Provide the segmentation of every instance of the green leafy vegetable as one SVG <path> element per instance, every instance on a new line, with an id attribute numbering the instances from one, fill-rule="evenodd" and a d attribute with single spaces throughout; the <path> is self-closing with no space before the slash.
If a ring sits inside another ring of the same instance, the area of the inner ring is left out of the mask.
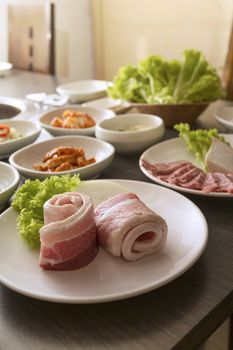
<path id="1" fill-rule="evenodd" d="M 221 81 L 216 71 L 207 61 L 201 52 L 193 49 L 184 51 L 184 61 L 173 60 L 169 61 L 165 60 L 159 56 L 153 55 L 139 62 L 137 66 L 130 65 L 120 68 L 113 82 L 113 86 L 108 88 L 108 95 L 113 98 L 119 98 L 123 100 L 140 103 L 160 104 L 173 103 L 206 102 L 215 100 L 223 96 Z"/>
<path id="2" fill-rule="evenodd" d="M 185 123 L 175 124 L 174 129 L 179 132 L 179 137 L 180 137 L 185 141 L 187 145 L 187 149 L 192 152 L 195 156 L 198 162 L 200 162 L 203 166 L 205 169 L 205 156 L 209 149 L 212 144 L 214 138 L 216 138 L 224 142 L 226 142 L 224 138 L 224 137 L 219 135 L 217 129 L 214 128 L 209 130 L 200 129 L 194 130 L 190 130 L 190 128 L 189 124 Z"/>
<path id="3" fill-rule="evenodd" d="M 65 175 L 63 176 L 52 176 L 43 181 L 37 180 L 27 180 L 16 193 L 12 206 L 19 214 L 17 218 L 17 228 L 21 237 L 23 238 L 30 248 L 36 248 L 40 247 L 39 230 L 44 224 L 43 215 L 43 204 L 51 197 L 56 194 L 73 191 L 77 188 L 80 183 L 79 175 Z"/>

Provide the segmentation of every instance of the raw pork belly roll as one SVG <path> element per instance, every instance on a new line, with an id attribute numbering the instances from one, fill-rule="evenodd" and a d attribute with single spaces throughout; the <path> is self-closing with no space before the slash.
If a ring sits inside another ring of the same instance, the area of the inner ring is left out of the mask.
<path id="1" fill-rule="evenodd" d="M 44 204 L 44 219 L 45 225 L 40 230 L 41 249 L 40 254 L 40 265 L 43 269 L 50 270 L 73 270 L 78 269 L 90 263 L 95 257 L 97 253 L 96 231 L 96 227 L 94 219 L 94 210 L 92 202 L 89 196 L 75 192 L 68 192 L 59 195 L 55 195 Z"/>
<path id="2" fill-rule="evenodd" d="M 162 218 L 150 209 L 133 193 L 121 193 L 107 200 L 99 205 L 95 210 L 95 218 L 97 229 L 97 238 L 100 246 L 115 256 L 123 256 L 126 260 L 133 261 L 140 259 L 147 255 L 155 253 L 162 248 L 166 240 L 167 234 L 167 225 L 164 219 Z"/>

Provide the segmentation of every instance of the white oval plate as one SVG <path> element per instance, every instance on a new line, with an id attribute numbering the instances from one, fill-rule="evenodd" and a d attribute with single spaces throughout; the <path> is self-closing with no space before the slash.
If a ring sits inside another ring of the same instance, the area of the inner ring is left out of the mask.
<path id="1" fill-rule="evenodd" d="M 110 109 L 114 110 L 122 104 L 122 101 L 119 99 L 113 99 L 109 97 L 103 97 L 89 102 L 83 103 L 82 106 L 89 107 L 99 108 L 104 109 Z"/>
<path id="2" fill-rule="evenodd" d="M 47 177 L 55 175 L 59 175 L 79 173 L 82 180 L 83 179 L 88 179 L 97 177 L 101 172 L 105 168 L 110 164 L 114 156 L 114 147 L 108 143 L 97 139 L 85 136 L 62 136 L 28 146 L 16 152 L 10 156 L 9 161 L 23 176 L 31 178 L 45 179 Z M 86 159 L 90 158 L 94 156 L 96 158 L 96 162 L 86 166 L 71 170 L 59 172 L 38 171 L 33 169 L 33 165 L 42 163 L 42 160 L 47 152 L 59 146 L 82 147 L 84 148 Z"/>
<path id="3" fill-rule="evenodd" d="M 88 101 L 99 98 L 105 95 L 105 92 L 107 88 L 111 83 L 101 80 L 84 80 L 82 81 L 78 81 L 65 84 L 61 85 L 56 88 L 57 93 L 61 95 L 67 96 L 71 102 L 83 102 Z"/>
<path id="4" fill-rule="evenodd" d="M 177 137 L 160 143 L 151 147 L 144 152 L 141 156 L 139 161 L 139 165 L 141 170 L 146 176 L 152 180 L 157 183 L 178 191 L 193 194 L 204 196 L 223 197 L 232 197 L 232 194 L 228 193 L 224 193 L 212 192 L 206 193 L 202 191 L 190 189 L 168 183 L 152 175 L 150 171 L 146 170 L 141 164 L 141 160 L 144 159 L 151 163 L 164 162 L 176 161 L 183 160 L 189 161 L 196 166 L 200 168 L 200 164 L 196 161 L 194 155 L 186 149 L 186 144 L 182 139 Z M 231 145 L 233 148 L 233 135 L 226 134 L 222 134 Z"/>
<path id="5" fill-rule="evenodd" d="M 136 262 L 127 262 L 120 258 L 114 257 L 101 249 L 91 264 L 79 270 L 70 272 L 60 272 L 44 271 L 38 267 L 39 252 L 28 249 L 24 242 L 19 238 L 16 227 L 16 220 L 17 214 L 12 207 L 0 216 L 1 243 L 0 248 L 0 282 L 19 293 L 38 299 L 56 302 L 69 303 L 97 303 L 123 299 L 142 294 L 155 289 L 175 279 L 191 267 L 198 259 L 206 246 L 208 235 L 207 223 L 201 211 L 189 200 L 180 194 L 165 188 L 144 182 L 125 180 L 112 180 L 126 187 L 132 192 L 136 193 L 150 208 L 158 213 L 168 222 L 168 239 L 163 250 Z M 101 180 L 97 180 L 97 194 L 99 189 Z M 93 198 L 95 193 L 93 190 Z"/>
<path id="6" fill-rule="evenodd" d="M 31 121 L 27 120 L 5 119 L 0 119 L 0 124 L 5 124 L 16 129 L 22 136 L 22 137 L 0 143 L 0 159 L 6 158 L 11 154 L 17 150 L 35 141 L 39 135 L 41 130 L 40 126 Z"/>
<path id="7" fill-rule="evenodd" d="M 18 185 L 20 178 L 18 171 L 15 168 L 8 164 L 3 162 L 0 162 L 0 208 L 1 210 L 5 203 L 6 202 L 8 201 L 15 191 Z"/>
<path id="8" fill-rule="evenodd" d="M 94 135 L 95 131 L 95 126 L 86 128 L 72 129 L 67 128 L 55 127 L 50 125 L 51 120 L 56 116 L 62 116 L 63 112 L 69 109 L 76 111 L 81 111 L 79 112 L 87 113 L 93 118 L 97 125 L 103 120 L 112 118 L 116 116 L 114 112 L 109 110 L 96 108 L 88 107 L 77 105 L 70 105 L 65 107 L 53 109 L 40 116 L 39 120 L 42 127 L 55 136 L 74 135 L 90 135 L 88 136 Z"/>
<path id="9" fill-rule="evenodd" d="M 215 115 L 215 119 L 225 128 L 230 131 L 233 132 L 233 106 L 219 106 L 216 110 L 214 114 Z"/>

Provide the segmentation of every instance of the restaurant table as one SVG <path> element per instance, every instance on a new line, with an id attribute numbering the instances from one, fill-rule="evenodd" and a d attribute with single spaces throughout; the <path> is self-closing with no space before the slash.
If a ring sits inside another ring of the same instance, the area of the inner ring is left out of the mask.
<path id="1" fill-rule="evenodd" d="M 18 294 L 0 284 L 0 350 L 44 350 L 61 349 L 90 350 L 94 349 L 125 350 L 131 349 L 138 350 L 151 349 L 166 350 L 171 349 L 188 350 L 197 349 L 233 312 L 233 199 L 208 197 L 188 194 L 183 194 L 199 207 L 207 220 L 209 232 L 208 242 L 205 251 L 196 263 L 187 271 L 173 281 L 151 292 L 135 297 L 119 301 L 95 304 L 65 304 L 51 303 L 34 299 Z M 9 96 L 23 98 L 26 93 L 43 91 L 54 94 L 58 81 L 55 77 L 34 73 L 19 71 L 14 71 L 11 76 L 0 80 L 0 96 Z M 141 171 L 138 165 L 139 155 L 130 156 L 116 155 L 110 166 L 101 174 L 100 178 L 130 179 L 152 183 Z M 216 125 L 212 113 L 217 104 L 212 104 L 203 114 L 196 125 L 209 128 Z M 177 133 L 167 128 L 164 139 L 175 137 Z M 233 349 L 231 321 L 229 349 Z"/>

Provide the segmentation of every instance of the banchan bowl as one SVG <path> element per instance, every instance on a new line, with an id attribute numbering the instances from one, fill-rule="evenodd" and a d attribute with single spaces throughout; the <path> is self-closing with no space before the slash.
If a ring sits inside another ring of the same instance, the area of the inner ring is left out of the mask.
<path id="1" fill-rule="evenodd" d="M 105 109 L 96 108 L 92 107 L 76 105 L 71 105 L 61 108 L 56 108 L 49 111 L 40 116 L 39 121 L 40 121 L 40 125 L 53 135 L 55 136 L 74 135 L 86 135 L 90 136 L 95 134 L 95 126 L 90 127 L 86 128 L 81 128 L 77 129 L 73 128 L 69 129 L 70 128 L 56 127 L 49 124 L 55 116 L 61 117 L 64 111 L 69 110 L 86 113 L 90 115 L 94 120 L 97 126 L 102 120 L 113 118 L 116 114 L 112 111 Z"/>
<path id="2" fill-rule="evenodd" d="M 163 137 L 165 129 L 163 121 L 160 117 L 152 115 L 147 114 L 131 113 L 119 115 L 114 118 L 100 122 L 96 127 L 96 131 L 95 133 L 96 137 L 100 139 L 108 142 L 112 144 L 115 148 L 116 152 L 120 153 L 129 154 L 141 152 L 143 150 L 159 141 Z"/>
<path id="3" fill-rule="evenodd" d="M 59 175 L 79 173 L 81 179 L 85 179 L 96 178 L 101 172 L 104 169 L 110 164 L 114 156 L 114 147 L 108 143 L 97 139 L 85 136 L 64 136 L 62 137 L 58 137 L 42 142 L 28 146 L 12 154 L 9 160 L 10 164 L 16 168 L 24 177 L 28 177 L 32 179 L 38 178 L 43 180 L 47 177 L 55 175 L 59 176 Z M 33 165 L 42 163 L 42 161 L 46 153 L 60 146 L 67 147 L 82 147 L 84 150 L 86 158 L 96 157 L 96 162 L 88 165 L 70 170 L 55 172 L 34 170 Z"/>
<path id="4" fill-rule="evenodd" d="M 0 162 L 0 209 L 2 209 L 5 204 L 10 198 L 14 193 L 18 185 L 20 178 L 18 171 L 15 168 L 8 164 L 3 162 Z"/>

